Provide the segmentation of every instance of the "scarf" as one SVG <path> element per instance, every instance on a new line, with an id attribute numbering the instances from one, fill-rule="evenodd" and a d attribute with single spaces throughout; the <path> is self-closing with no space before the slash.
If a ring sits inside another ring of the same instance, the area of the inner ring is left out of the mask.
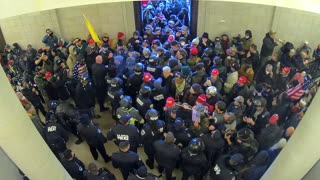
<path id="1" fill-rule="evenodd" d="M 175 96 L 177 97 L 177 96 L 181 95 L 185 87 L 185 80 L 182 80 L 184 81 L 180 84 L 177 84 L 176 82 L 176 92 Z"/>

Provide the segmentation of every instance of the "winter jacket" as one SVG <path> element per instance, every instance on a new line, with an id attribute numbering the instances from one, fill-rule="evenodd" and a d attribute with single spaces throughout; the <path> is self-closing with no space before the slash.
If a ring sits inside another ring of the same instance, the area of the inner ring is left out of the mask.
<path id="1" fill-rule="evenodd" d="M 276 143 L 280 140 L 283 133 L 283 131 L 279 126 L 275 125 L 269 125 L 261 130 L 260 134 L 257 135 L 257 141 L 259 142 L 259 146 L 260 150 L 267 150 Z"/>
<path id="2" fill-rule="evenodd" d="M 263 57 L 267 57 L 272 55 L 273 51 L 275 46 L 277 46 L 276 42 L 271 37 L 268 32 L 263 40 L 263 44 L 261 50 L 261 56 Z"/>
<path id="3" fill-rule="evenodd" d="M 227 79 L 225 83 L 224 84 L 224 91 L 225 93 L 229 93 L 231 90 L 234 84 L 237 82 L 238 78 L 238 71 L 234 71 L 236 72 L 233 72 L 227 76 Z"/>
<path id="4" fill-rule="evenodd" d="M 42 40 L 42 42 L 46 44 L 46 46 L 48 46 L 52 49 L 58 45 L 58 40 L 56 36 L 52 34 L 53 35 L 47 36 L 49 35 L 45 35 Z"/>
<path id="5" fill-rule="evenodd" d="M 244 38 L 241 38 L 240 42 L 241 41 L 243 45 L 243 49 L 246 51 L 249 51 L 250 47 L 253 43 L 253 38 L 251 37 L 250 39 L 246 39 L 244 36 Z"/>
<path id="6" fill-rule="evenodd" d="M 73 68 L 77 61 L 76 58 L 75 53 L 74 55 L 75 46 L 71 45 L 69 48 L 69 55 L 66 63 L 72 73 Z"/>
<path id="7" fill-rule="evenodd" d="M 248 80 L 246 85 L 250 86 L 253 82 L 254 75 L 255 73 L 254 71 L 251 67 L 249 68 L 245 71 L 244 72 L 244 68 L 240 68 L 239 72 L 239 76 L 243 76 L 247 78 L 247 80 Z"/>
<path id="8" fill-rule="evenodd" d="M 206 81 L 207 75 L 205 71 L 196 71 L 196 72 L 192 74 L 192 84 L 196 83 L 198 84 L 202 84 Z"/>

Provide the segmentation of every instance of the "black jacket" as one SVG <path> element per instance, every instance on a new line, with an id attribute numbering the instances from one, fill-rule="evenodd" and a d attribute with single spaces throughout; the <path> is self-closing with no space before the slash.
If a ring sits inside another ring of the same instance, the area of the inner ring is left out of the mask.
<path id="1" fill-rule="evenodd" d="M 90 145 L 96 146 L 96 145 L 100 143 L 104 143 L 104 141 L 107 140 L 103 138 L 103 135 L 100 129 L 94 125 L 92 124 L 90 124 L 86 126 L 82 124 L 79 124 L 77 127 L 77 129 L 81 137 Z"/>
<path id="2" fill-rule="evenodd" d="M 140 140 L 139 131 L 135 126 L 130 124 L 129 125 L 125 125 L 119 124 L 109 130 L 107 134 L 107 139 L 110 140 L 115 139 L 118 146 L 121 141 L 129 141 L 130 145 L 130 149 L 135 151 L 139 143 L 140 145 Z"/>
<path id="3" fill-rule="evenodd" d="M 182 169 L 184 172 L 188 172 L 188 174 L 193 175 L 203 175 L 207 172 L 208 168 L 208 162 L 205 154 L 203 153 L 201 153 L 197 155 L 192 155 L 188 152 L 188 148 L 186 148 L 182 151 L 181 155 L 182 161 Z"/>
<path id="4" fill-rule="evenodd" d="M 94 85 L 98 88 L 99 87 L 106 87 L 105 77 L 107 74 L 107 69 L 103 64 L 99 64 L 95 63 L 96 64 L 93 64 L 91 68 L 92 68 L 92 77 Z"/>
<path id="5" fill-rule="evenodd" d="M 273 52 L 275 46 L 277 46 L 277 45 L 274 40 L 274 38 L 273 40 L 269 34 L 268 32 L 263 40 L 263 42 L 261 50 L 261 56 L 266 57 L 271 56 Z"/>
<path id="6" fill-rule="evenodd" d="M 180 149 L 174 144 L 168 144 L 162 140 L 159 140 L 154 142 L 154 146 L 156 154 L 155 153 L 155 158 L 158 164 L 163 167 L 166 168 L 171 168 L 171 169 L 175 168 L 176 164 L 179 159 Z"/>
<path id="7" fill-rule="evenodd" d="M 92 84 L 89 81 L 88 84 L 87 83 L 86 87 L 82 87 L 82 84 L 79 82 L 76 88 L 76 92 L 75 96 L 76 104 L 79 109 L 88 109 L 94 106 L 95 104 L 95 89 L 94 89 Z"/>
<path id="8" fill-rule="evenodd" d="M 23 90 L 21 91 L 23 95 L 28 99 L 26 100 L 29 100 L 33 106 L 37 106 L 41 104 L 41 100 L 39 96 L 34 93 L 31 88 L 23 88 L 25 89 L 21 89 Z"/>
<path id="9" fill-rule="evenodd" d="M 50 122 L 44 127 L 43 134 L 44 139 L 47 143 L 50 148 L 54 151 L 59 152 L 63 152 L 66 148 L 66 141 L 68 141 L 68 135 L 64 128 L 58 123 L 54 122 Z"/>
<path id="10" fill-rule="evenodd" d="M 70 160 L 63 159 L 61 162 L 64 167 L 68 173 L 69 173 L 71 177 L 77 180 L 84 180 L 86 179 L 83 175 L 85 169 L 85 165 L 77 158 L 75 156 L 73 159 L 69 161 Z"/>
<path id="11" fill-rule="evenodd" d="M 146 154 L 154 154 L 155 152 L 153 145 L 153 143 L 157 140 L 164 139 L 163 134 L 165 130 L 165 125 L 164 121 L 160 120 L 156 120 L 145 124 L 143 127 L 143 129 L 141 131 L 141 141 L 144 146 L 144 150 Z"/>
<path id="12" fill-rule="evenodd" d="M 119 168 L 122 174 L 124 179 L 126 180 L 129 174 L 129 172 L 132 172 L 137 169 L 141 166 L 143 165 L 143 163 L 139 157 L 139 155 L 138 154 L 131 151 L 127 152 L 123 152 L 119 151 L 112 154 L 111 158 L 112 160 L 112 164 L 114 168 Z"/>

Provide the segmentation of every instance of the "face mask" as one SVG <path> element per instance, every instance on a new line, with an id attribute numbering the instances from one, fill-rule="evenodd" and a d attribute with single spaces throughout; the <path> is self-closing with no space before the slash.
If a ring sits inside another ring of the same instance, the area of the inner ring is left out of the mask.
<path id="1" fill-rule="evenodd" d="M 182 42 L 180 43 L 182 47 L 183 46 L 185 45 L 185 42 Z"/>
<path id="2" fill-rule="evenodd" d="M 267 71 L 266 70 L 266 74 L 269 75 L 271 73 Z"/>
<path id="3" fill-rule="evenodd" d="M 247 35 L 246 34 L 245 38 L 248 39 L 251 37 Z"/>

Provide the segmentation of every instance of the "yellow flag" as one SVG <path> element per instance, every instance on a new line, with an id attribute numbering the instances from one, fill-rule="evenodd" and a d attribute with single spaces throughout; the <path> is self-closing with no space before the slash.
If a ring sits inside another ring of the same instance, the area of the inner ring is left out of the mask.
<path id="1" fill-rule="evenodd" d="M 97 43 L 99 45 L 101 42 L 97 34 L 92 25 L 85 15 L 83 14 L 84 19 L 88 30 L 91 36 L 95 43 Z"/>

